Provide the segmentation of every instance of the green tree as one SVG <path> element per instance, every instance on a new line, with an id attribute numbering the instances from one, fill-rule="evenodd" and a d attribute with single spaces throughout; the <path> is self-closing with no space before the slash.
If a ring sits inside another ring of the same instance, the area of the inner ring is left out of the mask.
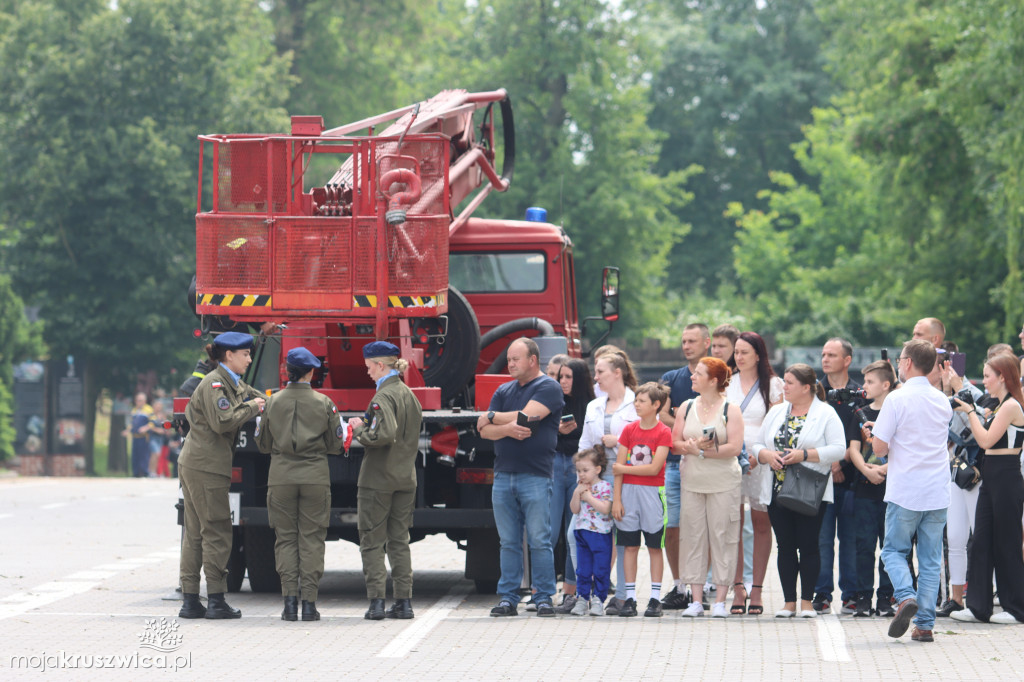
<path id="1" fill-rule="evenodd" d="M 26 318 L 23 300 L 14 292 L 9 275 L 0 274 L 0 460 L 7 459 L 14 454 L 15 429 L 13 419 L 13 369 L 15 364 L 23 360 L 42 357 L 45 353 L 39 332 L 39 325 L 30 323 Z M 0 226 L 0 235 L 4 229 Z"/>
<path id="2" fill-rule="evenodd" d="M 724 213 L 730 202 L 763 208 L 756 193 L 768 184 L 770 171 L 786 172 L 802 184 L 813 182 L 792 154 L 791 146 L 802 138 L 801 126 L 811 121 L 812 106 L 824 106 L 834 89 L 819 46 L 826 35 L 809 1 L 771 1 L 756 3 L 743 0 L 700 0 L 693 2 L 646 2 L 643 9 L 651 14 L 650 40 L 664 55 L 653 70 L 651 125 L 667 135 L 657 167 L 666 173 L 698 164 L 705 171 L 687 184 L 695 199 L 676 211 L 679 219 L 693 226 L 688 236 L 676 244 L 671 255 L 670 285 L 673 290 L 688 290 L 703 279 L 708 290 L 734 277 L 731 254 L 736 226 Z"/>
<path id="3" fill-rule="evenodd" d="M 979 358 L 1005 325 L 999 299 L 992 294 L 1007 278 L 1006 257 L 1000 254 L 1002 230 L 992 230 L 998 215 L 982 188 L 986 175 L 972 156 L 956 117 L 951 114 L 943 79 L 955 52 L 936 37 L 938 33 L 948 38 L 951 27 L 973 12 L 958 3 L 909 2 L 895 5 L 878 1 L 841 0 L 821 7 L 821 13 L 832 35 L 827 53 L 845 93 L 836 102 L 844 116 L 857 119 L 851 134 L 852 150 L 865 158 L 874 170 L 880 202 L 879 234 L 886 235 L 901 296 L 902 328 L 907 334 L 915 318 L 933 315 L 945 321 L 950 338 Z"/>
<path id="4" fill-rule="evenodd" d="M 140 369 L 167 370 L 176 350 L 189 345 L 192 322 L 183 301 L 194 261 L 196 134 L 226 129 L 286 130 L 282 105 L 289 91 L 288 61 L 274 54 L 267 15 L 247 0 L 130 0 L 115 4 L 91 1 L 19 3 L 0 23 L 0 132 L 0 161 L 9 171 L 0 176 L 0 220 L 12 227 L 13 239 L 7 257 L 18 291 L 41 310 L 47 342 L 55 355 L 73 354 L 83 368 L 89 407 L 102 386 L 130 389 L 127 378 Z"/>

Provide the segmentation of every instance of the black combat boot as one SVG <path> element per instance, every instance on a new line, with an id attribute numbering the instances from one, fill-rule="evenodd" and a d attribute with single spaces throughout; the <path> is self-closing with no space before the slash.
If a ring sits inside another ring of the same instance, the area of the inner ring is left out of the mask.
<path id="1" fill-rule="evenodd" d="M 385 600 L 382 598 L 375 598 L 370 600 L 370 606 L 363 618 L 370 620 L 381 620 L 385 618 Z"/>
<path id="2" fill-rule="evenodd" d="M 230 607 L 225 600 L 224 593 L 210 593 L 208 596 L 208 604 L 205 616 L 206 619 L 232 619 L 241 618 L 241 614 L 240 610 Z"/>
<path id="3" fill-rule="evenodd" d="M 198 594 L 183 593 L 183 605 L 179 612 L 179 618 L 190 619 L 197 619 L 206 617 L 207 609 L 202 605 Z"/>
<path id="4" fill-rule="evenodd" d="M 284 608 L 281 615 L 282 620 L 293 622 L 298 620 L 297 610 L 298 612 L 298 597 L 294 596 L 286 596 L 284 599 Z"/>
<path id="5" fill-rule="evenodd" d="M 301 617 L 302 621 L 320 621 L 320 614 L 316 608 L 315 602 L 312 601 L 302 600 L 301 604 L 302 608 L 302 613 Z"/>
<path id="6" fill-rule="evenodd" d="M 393 605 L 387 610 L 386 614 L 387 618 L 404 619 L 412 619 L 414 615 L 410 599 L 397 599 Z"/>

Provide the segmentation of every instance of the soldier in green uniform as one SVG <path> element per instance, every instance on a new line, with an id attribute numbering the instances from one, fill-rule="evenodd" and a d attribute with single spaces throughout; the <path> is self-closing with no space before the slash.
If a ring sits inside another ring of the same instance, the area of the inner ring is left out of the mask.
<path id="1" fill-rule="evenodd" d="M 364 575 L 370 606 L 364 617 L 371 620 L 390 618 L 412 619 L 412 571 L 409 534 L 415 502 L 417 483 L 415 465 L 421 427 L 422 407 L 400 376 L 408 366 L 408 361 L 399 358 L 399 348 L 389 342 L 375 341 L 364 347 L 363 353 L 368 375 L 377 383 L 377 391 L 363 416 L 350 420 L 354 436 L 365 447 L 358 480 L 358 526 Z M 395 603 L 385 612 L 386 579 L 385 552 L 391 564 Z"/>
<path id="2" fill-rule="evenodd" d="M 275 551 L 276 567 L 281 580 L 284 601 L 283 620 L 295 622 L 298 618 L 298 600 L 301 595 L 301 621 L 315 621 L 321 619 L 316 604 L 319 583 L 324 571 L 325 540 L 330 517 L 331 497 L 327 454 L 340 454 L 344 442 L 345 430 L 335 405 L 328 397 L 313 390 L 310 383 L 314 369 L 321 366 L 320 360 L 304 347 L 297 347 L 287 353 L 286 366 L 289 382 L 285 388 L 271 397 L 259 424 L 256 441 L 261 452 L 271 454 L 267 499 L 269 520 L 276 533 Z"/>
<path id="3" fill-rule="evenodd" d="M 206 349 L 211 364 L 217 366 L 199 383 L 184 413 L 191 427 L 179 457 L 179 475 L 184 501 L 184 536 L 179 570 L 184 601 L 178 617 L 218 619 L 241 618 L 240 611 L 229 606 L 225 600 L 227 565 L 232 546 L 232 524 L 230 516 L 229 494 L 233 447 L 239 428 L 247 421 L 261 412 L 266 399 L 240 379 L 251 362 L 252 336 L 236 332 L 220 334 Z M 206 574 L 208 605 L 205 609 L 199 600 L 200 567 Z"/>

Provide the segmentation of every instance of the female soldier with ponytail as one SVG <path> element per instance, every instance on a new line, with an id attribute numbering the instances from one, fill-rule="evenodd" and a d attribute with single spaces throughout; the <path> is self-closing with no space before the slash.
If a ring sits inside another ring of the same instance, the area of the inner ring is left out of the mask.
<path id="1" fill-rule="evenodd" d="M 319 583 L 324 571 L 325 542 L 331 507 L 330 476 L 327 455 L 341 453 L 344 437 L 344 428 L 334 403 L 326 396 L 313 390 L 310 383 L 315 369 L 321 366 L 321 361 L 303 346 L 288 350 L 286 358 L 288 384 L 268 401 L 257 435 L 257 445 L 261 452 L 271 454 L 267 499 L 269 520 L 276 533 L 275 550 L 276 569 L 280 577 L 284 602 L 282 620 L 297 621 L 299 617 L 298 602 L 301 596 L 301 621 L 316 621 L 321 618 L 316 606 Z"/>
<path id="2" fill-rule="evenodd" d="M 363 417 L 350 420 L 354 437 L 365 447 L 358 480 L 358 523 L 363 569 L 370 606 L 365 615 L 365 619 L 376 620 L 387 618 L 411 619 L 412 573 L 409 533 L 414 508 L 417 482 L 415 464 L 421 427 L 422 409 L 418 400 L 402 380 L 401 374 L 408 366 L 408 361 L 399 358 L 399 347 L 387 342 L 376 341 L 364 346 L 363 353 L 368 375 L 376 382 L 377 391 Z M 391 564 L 395 603 L 385 612 L 386 569 L 385 551 Z"/>
<path id="3" fill-rule="evenodd" d="M 263 410 L 266 399 L 240 379 L 251 363 L 252 336 L 237 332 L 219 334 L 205 349 L 214 370 L 207 374 L 193 393 L 185 413 L 191 428 L 182 448 L 178 464 L 184 503 L 184 537 L 181 550 L 180 577 L 184 603 L 178 615 L 182 618 L 232 619 L 241 617 L 240 611 L 232 608 L 225 601 L 227 565 L 232 546 L 232 528 L 229 498 L 233 445 L 240 427 Z M 199 599 L 200 567 L 207 577 L 208 605 L 204 608 Z"/>

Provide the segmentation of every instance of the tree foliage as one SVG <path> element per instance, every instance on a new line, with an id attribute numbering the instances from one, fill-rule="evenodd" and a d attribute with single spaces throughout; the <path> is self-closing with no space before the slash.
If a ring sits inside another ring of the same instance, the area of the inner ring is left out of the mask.
<path id="1" fill-rule="evenodd" d="M 0 36 L 0 90 L 0 161 L 7 170 L 0 178 L 1 219 L 14 231 L 6 260 L 19 288 L 45 319 L 45 339 L 56 355 L 74 354 L 104 373 L 116 368 L 165 369 L 175 349 L 187 344 L 192 323 L 183 302 L 194 260 L 196 133 L 228 129 L 283 129 L 281 105 L 288 91 L 287 60 L 277 57 L 267 39 L 270 26 L 264 13 L 243 0 L 127 0 L 112 8 L 107 2 L 91 1 L 18 3 L 3 20 Z"/>

